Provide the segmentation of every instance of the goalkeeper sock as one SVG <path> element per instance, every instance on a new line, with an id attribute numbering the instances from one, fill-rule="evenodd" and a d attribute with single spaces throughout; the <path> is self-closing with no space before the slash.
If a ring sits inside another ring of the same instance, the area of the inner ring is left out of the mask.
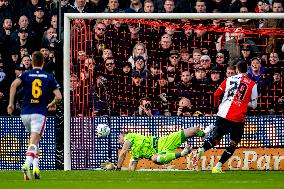
<path id="1" fill-rule="evenodd" d="M 166 153 L 164 154 L 159 154 L 157 157 L 157 163 L 160 164 L 166 164 L 172 161 L 173 160 L 178 158 L 181 157 L 181 153 Z"/>
<path id="2" fill-rule="evenodd" d="M 196 134 L 195 135 L 195 136 L 200 137 L 204 137 L 205 135 L 205 134 L 202 130 L 198 130 Z"/>

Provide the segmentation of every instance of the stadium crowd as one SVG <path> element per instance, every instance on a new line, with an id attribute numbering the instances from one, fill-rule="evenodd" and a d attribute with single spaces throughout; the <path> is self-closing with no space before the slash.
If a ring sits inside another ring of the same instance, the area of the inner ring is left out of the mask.
<path id="1" fill-rule="evenodd" d="M 259 95 L 258 109 L 251 112 L 252 115 L 283 114 L 283 82 L 284 20 L 276 19 L 267 20 L 235 19 L 191 20 L 187 19 L 177 20 L 142 20 L 138 22 L 134 20 L 108 19 L 97 20 L 87 19 L 74 19 L 71 24 L 72 37 L 71 42 L 71 93 L 72 115 L 97 116 L 104 115 L 153 116 L 158 115 L 173 116 L 207 115 L 217 113 L 213 108 L 213 94 L 218 86 L 225 78 L 235 74 L 235 64 L 239 61 L 245 61 L 250 67 L 248 71 L 249 76 L 258 84 Z M 279 0 L 262 0 L 258 1 L 250 0 L 198 0 L 194 1 L 178 0 L 131 0 L 127 1 L 111 0 L 72 0 L 24 0 L 20 1 L 6 0 L 0 0 L 0 17 L 3 24 L 0 35 L 0 107 L 7 107 L 9 87 L 13 79 L 22 72 L 30 68 L 31 62 L 30 56 L 34 50 L 39 50 L 44 54 L 45 60 L 44 70 L 54 74 L 62 87 L 63 69 L 62 47 L 63 19 L 63 13 L 98 13 L 102 12 L 111 13 L 149 13 L 158 12 L 162 13 L 189 12 L 201 13 L 208 12 L 220 13 L 231 12 L 239 13 L 252 12 L 258 13 L 267 12 L 283 12 L 283 2 Z M 0 115 L 7 115 L 5 108 L 0 108 Z M 18 99 L 21 99 L 21 91 L 18 91 Z"/>

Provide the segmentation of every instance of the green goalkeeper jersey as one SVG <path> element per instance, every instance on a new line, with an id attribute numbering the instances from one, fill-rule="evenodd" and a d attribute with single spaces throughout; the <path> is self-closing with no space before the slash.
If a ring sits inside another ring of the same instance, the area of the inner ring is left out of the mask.
<path id="1" fill-rule="evenodd" d="M 128 141 L 132 144 L 130 145 L 131 153 L 131 159 L 136 161 L 142 158 L 152 159 L 150 158 L 157 153 L 155 149 L 153 147 L 153 143 L 154 137 L 152 136 L 144 136 L 140 134 L 133 133 L 129 133 L 124 137 L 124 141 Z"/>

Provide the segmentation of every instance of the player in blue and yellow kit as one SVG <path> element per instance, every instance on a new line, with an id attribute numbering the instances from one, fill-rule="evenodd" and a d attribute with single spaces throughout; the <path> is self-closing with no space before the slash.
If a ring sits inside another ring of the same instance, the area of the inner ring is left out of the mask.
<path id="1" fill-rule="evenodd" d="M 61 101 L 62 97 L 61 93 L 59 89 L 59 85 L 52 74 L 50 74 L 42 70 L 44 63 L 44 58 L 41 52 L 37 51 L 32 54 L 32 63 L 33 69 L 25 72 L 21 74 L 15 79 L 11 85 L 10 90 L 10 95 L 9 104 L 7 108 L 8 114 L 12 115 L 14 108 L 14 100 L 17 87 L 22 83 L 24 96 L 21 111 L 21 118 L 23 123 L 27 130 L 30 134 L 30 139 L 28 148 L 26 154 L 26 159 L 24 165 L 22 166 L 22 170 L 24 174 L 24 180 L 31 180 L 30 167 L 33 162 L 33 172 L 35 179 L 39 179 L 40 177 L 38 165 L 38 146 L 40 139 L 43 134 L 45 126 L 46 120 L 47 110 L 52 111 L 56 109 L 56 105 Z M 49 97 L 51 90 L 55 96 L 52 102 L 48 103 Z"/>

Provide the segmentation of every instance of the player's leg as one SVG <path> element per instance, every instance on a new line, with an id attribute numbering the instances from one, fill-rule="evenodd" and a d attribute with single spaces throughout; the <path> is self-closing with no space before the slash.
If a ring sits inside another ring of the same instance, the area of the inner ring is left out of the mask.
<path id="1" fill-rule="evenodd" d="M 214 124 L 212 124 L 208 126 L 203 130 L 202 130 L 198 127 L 192 127 L 184 129 L 185 137 L 187 139 L 191 137 L 197 136 L 195 137 L 201 137 L 203 138 L 211 132 L 214 128 Z"/>
<path id="2" fill-rule="evenodd" d="M 31 178 L 30 170 L 30 166 L 32 162 L 34 157 L 34 152 L 35 148 L 29 141 L 29 145 L 28 148 L 26 152 L 26 158 L 25 162 L 22 167 L 22 170 L 24 174 L 24 179 L 26 180 L 30 180 Z M 31 115 L 21 115 L 21 117 L 23 124 L 25 127 L 27 132 L 31 133 Z M 30 138 L 31 140 L 32 136 L 30 133 Z"/>
<path id="3" fill-rule="evenodd" d="M 219 161 L 216 165 L 212 170 L 212 173 L 222 173 L 222 165 L 233 155 L 236 148 L 238 144 L 241 140 L 242 136 L 244 132 L 244 123 L 240 123 L 240 122 L 237 123 L 231 122 L 230 126 L 229 124 L 230 130 L 230 144 L 223 153 Z"/>
<path id="4" fill-rule="evenodd" d="M 34 141 L 37 146 L 38 147 L 39 143 L 42 136 L 44 132 L 46 121 L 46 117 L 42 115 L 38 114 L 32 114 L 31 124 L 31 128 L 32 132 L 33 132 L 37 135 L 37 139 L 38 140 Z M 40 152 L 39 148 L 37 148 L 36 154 L 33 161 L 33 174 L 35 179 L 40 179 L 39 159 L 39 152 Z"/>
<path id="5" fill-rule="evenodd" d="M 172 133 L 169 135 L 159 138 L 158 143 L 158 154 L 157 154 L 152 157 L 152 161 L 158 164 L 166 164 L 172 161 L 173 160 L 186 155 L 190 153 L 191 152 L 191 148 L 188 144 L 181 152 L 177 153 L 176 154 L 175 150 L 180 147 L 182 143 L 184 143 L 186 139 L 184 130 L 183 130 L 176 132 Z"/>
<path id="6" fill-rule="evenodd" d="M 37 146 L 38 148 L 37 153 L 33 161 L 33 174 L 35 179 L 40 179 L 40 175 L 39 162 L 39 158 L 40 150 L 38 146 Z"/>
<path id="7" fill-rule="evenodd" d="M 196 166 L 199 160 L 205 151 L 206 151 L 210 149 L 220 142 L 220 141 L 224 135 L 228 132 L 229 132 L 229 130 L 227 126 L 227 120 L 221 117 L 217 117 L 215 123 L 215 127 L 213 128 L 213 132 L 211 137 L 204 141 L 204 143 L 202 147 L 198 148 L 193 158 L 193 166 Z"/>

